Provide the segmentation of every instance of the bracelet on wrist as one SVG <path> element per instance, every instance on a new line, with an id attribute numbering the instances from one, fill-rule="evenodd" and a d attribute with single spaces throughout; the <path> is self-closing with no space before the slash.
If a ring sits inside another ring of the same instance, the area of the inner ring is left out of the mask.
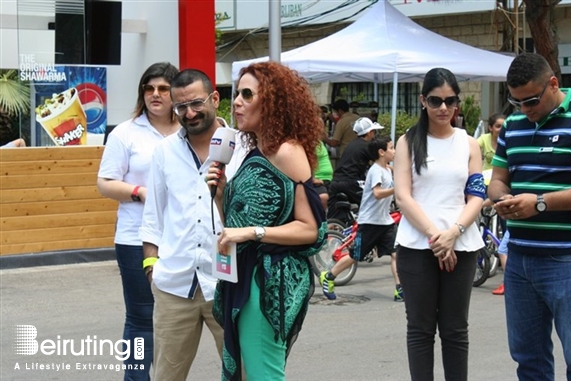
<path id="1" fill-rule="evenodd" d="M 135 186 L 131 194 L 131 198 L 133 202 L 140 202 L 141 200 L 140 195 L 139 197 L 139 192 L 140 186 Z"/>
<path id="2" fill-rule="evenodd" d="M 148 257 L 143 260 L 143 269 L 145 269 L 149 267 L 154 265 L 158 260 L 158 257 Z"/>

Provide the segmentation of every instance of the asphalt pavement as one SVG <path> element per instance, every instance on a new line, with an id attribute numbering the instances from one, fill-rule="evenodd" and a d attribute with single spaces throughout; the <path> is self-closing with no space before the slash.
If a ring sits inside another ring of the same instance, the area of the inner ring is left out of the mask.
<path id="1" fill-rule="evenodd" d="M 72 381 L 95 380 L 123 380 L 119 351 L 111 348 L 121 339 L 124 316 L 124 310 L 119 272 L 115 261 L 0 270 L 1 332 L 1 380 L 67 380 Z M 289 358 L 286 370 L 287 380 L 409 380 L 406 346 L 406 323 L 404 303 L 393 302 L 393 284 L 388 257 L 360 266 L 355 277 L 348 285 L 337 288 L 338 300 L 328 301 L 316 290 L 303 328 Z M 491 292 L 502 280 L 504 274 L 500 272 L 480 287 L 473 289 L 470 313 L 470 337 L 469 380 L 516 380 L 516 365 L 509 356 L 507 345 L 503 296 L 493 296 Z M 210 332 L 205 328 L 198 353 L 187 380 L 220 380 L 220 362 Z M 556 365 L 556 380 L 565 380 L 565 365 L 559 340 L 554 334 Z M 440 344 L 437 338 L 435 353 L 435 380 L 444 380 L 440 354 Z M 109 341 L 104 354 L 87 353 L 88 344 L 100 343 L 105 340 Z M 66 340 L 74 340 L 74 355 L 66 345 Z M 83 355 L 79 354 L 81 341 L 86 342 Z"/>

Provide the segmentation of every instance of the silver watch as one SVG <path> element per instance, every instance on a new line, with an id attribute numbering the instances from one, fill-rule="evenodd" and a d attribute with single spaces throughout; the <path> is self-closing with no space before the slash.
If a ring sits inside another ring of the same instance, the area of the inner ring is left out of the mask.
<path id="1" fill-rule="evenodd" d="M 260 242 L 265 235 L 266 232 L 264 227 L 261 227 L 257 226 L 259 227 L 255 227 L 254 231 L 255 235 L 255 240 L 256 242 Z"/>
<path id="2" fill-rule="evenodd" d="M 537 199 L 536 201 L 535 208 L 539 213 L 544 212 L 547 208 L 547 206 L 545 202 L 544 197 L 543 195 L 537 195 Z"/>

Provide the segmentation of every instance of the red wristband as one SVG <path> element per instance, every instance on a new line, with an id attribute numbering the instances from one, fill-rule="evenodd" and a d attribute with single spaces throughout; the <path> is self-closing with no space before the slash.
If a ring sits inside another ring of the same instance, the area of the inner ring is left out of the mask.
<path id="1" fill-rule="evenodd" d="M 141 186 L 136 186 L 133 190 L 131 196 L 132 201 L 136 202 L 140 202 L 141 200 L 138 192 L 140 187 Z"/>

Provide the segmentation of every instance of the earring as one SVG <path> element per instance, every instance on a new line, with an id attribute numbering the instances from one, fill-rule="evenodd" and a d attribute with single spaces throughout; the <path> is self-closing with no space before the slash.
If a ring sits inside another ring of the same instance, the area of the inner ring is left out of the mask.
<path id="1" fill-rule="evenodd" d="M 422 110 L 425 110 L 426 108 L 426 106 L 424 106 L 423 105 Z"/>

